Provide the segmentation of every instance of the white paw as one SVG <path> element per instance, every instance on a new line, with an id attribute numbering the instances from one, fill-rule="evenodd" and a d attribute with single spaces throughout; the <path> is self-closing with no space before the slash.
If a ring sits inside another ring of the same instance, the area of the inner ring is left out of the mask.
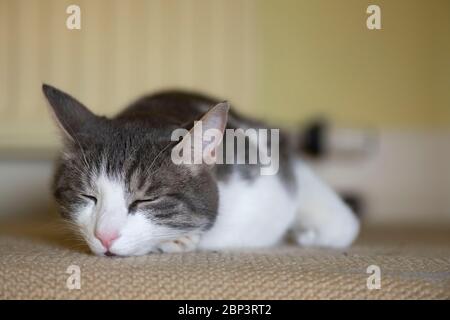
<path id="1" fill-rule="evenodd" d="M 298 244 L 302 246 L 312 246 L 317 245 L 318 241 L 319 242 L 317 238 L 317 232 L 311 229 L 310 230 L 306 230 L 297 232 L 297 234 L 296 239 Z"/>
<path id="2" fill-rule="evenodd" d="M 187 235 L 181 237 L 174 240 L 167 241 L 161 242 L 158 246 L 159 251 L 167 253 L 172 253 L 187 252 L 195 250 L 200 240 L 200 234 L 191 234 Z"/>
<path id="3" fill-rule="evenodd" d="M 307 247 L 321 247 L 344 248 L 349 246 L 354 241 L 358 234 L 359 230 L 359 223 L 355 218 L 344 222 L 336 223 L 325 223 L 319 226 L 306 228 L 295 232 L 295 239 L 299 245 Z"/>

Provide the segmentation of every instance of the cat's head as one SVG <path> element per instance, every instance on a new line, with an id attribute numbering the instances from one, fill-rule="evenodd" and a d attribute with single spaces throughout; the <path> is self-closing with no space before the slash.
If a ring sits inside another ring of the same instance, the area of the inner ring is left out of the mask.
<path id="1" fill-rule="evenodd" d="M 212 226 L 216 218 L 218 205 L 218 192 L 216 183 L 210 166 L 205 164 L 193 165 L 175 164 L 171 158 L 171 150 L 184 142 L 174 142 L 170 140 L 170 131 L 165 128 L 150 128 L 141 122 L 131 122 L 97 116 L 72 97 L 48 85 L 44 85 L 43 90 L 55 120 L 63 133 L 64 146 L 57 167 L 54 179 L 54 194 L 63 217 L 70 221 L 81 234 L 93 252 L 100 255 L 142 255 L 156 250 L 159 244 L 167 240 L 172 240 L 186 234 L 203 232 Z M 211 126 L 223 132 L 227 120 L 228 104 L 218 104 L 201 118 L 203 125 Z"/>

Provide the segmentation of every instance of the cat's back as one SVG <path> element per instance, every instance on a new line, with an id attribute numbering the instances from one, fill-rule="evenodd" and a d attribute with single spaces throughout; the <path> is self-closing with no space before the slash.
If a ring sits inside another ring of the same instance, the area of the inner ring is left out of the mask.
<path id="1" fill-rule="evenodd" d="M 215 105 L 221 102 L 222 100 L 200 93 L 191 91 L 175 90 L 167 90 L 158 92 L 141 98 L 134 102 L 123 111 L 116 116 L 116 118 L 125 121 L 141 121 L 150 126 L 157 127 L 165 126 L 184 127 L 189 127 L 194 121 L 198 120 L 210 109 Z M 227 128 L 246 128 L 251 127 L 256 128 L 265 126 L 261 122 L 245 117 L 237 113 L 232 107 L 228 115 L 228 119 Z"/>
<path id="2" fill-rule="evenodd" d="M 122 112 L 116 116 L 116 119 L 127 120 L 136 120 L 145 121 L 147 124 L 159 126 L 162 124 L 177 126 L 183 126 L 197 120 L 213 106 L 219 102 L 218 100 L 201 94 L 193 92 L 174 90 L 163 91 L 143 97 L 134 102 Z"/>

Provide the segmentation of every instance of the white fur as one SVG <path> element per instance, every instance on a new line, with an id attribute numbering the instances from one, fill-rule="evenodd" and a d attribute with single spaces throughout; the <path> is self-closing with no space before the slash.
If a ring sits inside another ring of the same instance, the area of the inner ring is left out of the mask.
<path id="1" fill-rule="evenodd" d="M 277 243 L 283 236 L 295 217 L 295 205 L 285 187 L 277 176 L 260 176 L 253 183 L 243 180 L 236 172 L 227 183 L 219 183 L 219 209 L 217 219 L 212 229 L 202 236 L 199 248 L 210 249 L 217 249 L 237 247 L 254 247 L 269 246 Z"/>
<path id="2" fill-rule="evenodd" d="M 311 246 L 346 247 L 352 243 L 359 231 L 359 222 L 351 211 L 334 192 L 325 184 L 306 166 L 298 160 L 295 165 L 294 176 L 299 190 L 290 193 L 278 176 L 259 176 L 253 183 L 243 179 L 236 173 L 226 183 L 219 183 L 219 209 L 217 218 L 212 228 L 201 236 L 197 234 L 189 234 L 156 225 L 147 217 L 139 211 L 132 215 L 128 214 L 128 199 L 123 184 L 120 180 L 108 178 L 104 173 L 96 179 L 97 205 L 89 204 L 79 210 L 77 221 L 88 244 L 94 253 L 102 255 L 107 251 L 95 236 L 96 232 L 116 232 L 120 235 L 112 244 L 110 251 L 118 255 L 141 255 L 157 250 L 165 252 L 174 252 L 189 251 L 198 247 L 202 249 L 218 249 L 252 247 L 263 247 L 277 244 L 289 230 L 293 231 L 299 244 L 303 246 Z"/>
<path id="3" fill-rule="evenodd" d="M 96 232 L 111 232 L 118 233 L 119 236 L 112 244 L 109 251 L 117 255 L 142 255 L 157 249 L 158 245 L 163 241 L 175 239 L 181 236 L 180 233 L 152 223 L 142 212 L 138 211 L 132 215 L 128 213 L 127 195 L 126 195 L 123 182 L 117 179 L 113 179 L 103 174 L 96 179 L 96 189 L 97 205 L 89 204 L 78 211 L 77 222 L 81 229 L 81 231 L 89 246 L 94 253 L 101 255 L 107 251 L 95 235 Z"/>
<path id="4" fill-rule="evenodd" d="M 219 185 L 220 199 L 219 213 L 214 227 L 202 237 L 199 247 L 205 249 L 217 249 L 243 247 L 260 247 L 269 246 L 277 243 L 289 229 L 295 232 L 297 242 L 304 246 L 324 246 L 340 248 L 350 245 L 357 235 L 359 230 L 359 221 L 332 189 L 325 184 L 306 166 L 298 160 L 295 165 L 295 178 L 298 185 L 298 190 L 296 194 L 290 195 L 285 187 L 277 176 L 261 176 L 251 184 L 241 179 L 236 174 L 229 182 Z"/>
<path id="5" fill-rule="evenodd" d="M 350 209 L 333 190 L 315 175 L 309 167 L 298 161 L 296 167 L 295 173 L 299 188 L 297 202 L 298 204 L 296 217 L 292 229 L 296 234 L 297 241 L 300 245 L 307 246 L 323 246 L 339 248 L 346 247 L 350 245 L 359 233 L 359 221 Z"/>
<path id="6" fill-rule="evenodd" d="M 111 233 L 118 232 L 122 225 L 126 223 L 128 212 L 128 208 L 123 187 L 119 180 L 115 179 L 111 179 L 105 175 L 101 175 L 97 180 L 98 199 L 95 214 L 96 221 L 95 230 L 96 232 L 105 233 Z"/>

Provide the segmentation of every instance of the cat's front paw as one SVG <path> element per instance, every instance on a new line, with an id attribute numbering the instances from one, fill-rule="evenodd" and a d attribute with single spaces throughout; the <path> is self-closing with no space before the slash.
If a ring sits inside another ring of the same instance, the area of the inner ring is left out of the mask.
<path id="1" fill-rule="evenodd" d="M 160 243 L 157 248 L 160 252 L 171 253 L 185 252 L 194 251 L 197 247 L 200 240 L 200 234 L 188 234 L 190 235 L 185 235 L 181 237 L 174 240 L 165 241 Z"/>

